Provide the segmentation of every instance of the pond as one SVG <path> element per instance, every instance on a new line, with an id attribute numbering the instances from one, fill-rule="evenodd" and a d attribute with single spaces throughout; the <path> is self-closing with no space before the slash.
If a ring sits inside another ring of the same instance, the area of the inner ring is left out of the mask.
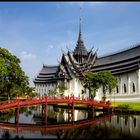
<path id="1" fill-rule="evenodd" d="M 83 139 L 105 138 L 109 139 L 116 138 L 140 138 L 139 132 L 140 128 L 140 116 L 138 115 L 132 115 L 110 114 L 104 113 L 100 111 L 97 111 L 93 112 L 90 110 L 79 110 L 75 109 L 74 112 L 71 109 L 59 108 L 58 107 L 49 105 L 46 109 L 44 106 L 35 106 L 23 108 L 20 108 L 19 112 L 18 113 L 17 109 L 7 110 L 0 112 L 0 138 L 42 138 L 40 139 L 47 138 L 52 138 L 54 139 L 63 138 L 67 139 L 71 138 L 85 138 Z"/>

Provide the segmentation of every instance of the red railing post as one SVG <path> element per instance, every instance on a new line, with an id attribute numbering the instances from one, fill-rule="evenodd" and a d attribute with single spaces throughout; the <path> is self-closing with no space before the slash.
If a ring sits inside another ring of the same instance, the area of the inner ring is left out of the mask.
<path id="1" fill-rule="evenodd" d="M 74 96 L 73 94 L 72 101 L 74 104 Z"/>
<path id="2" fill-rule="evenodd" d="M 17 108 L 19 108 L 19 98 L 17 101 Z"/>
<path id="3" fill-rule="evenodd" d="M 72 123 L 74 126 L 74 96 L 73 94 L 72 101 Z"/>
<path id="4" fill-rule="evenodd" d="M 92 98 L 92 112 L 94 112 L 95 105 L 94 104 L 94 98 Z"/>
<path id="5" fill-rule="evenodd" d="M 19 120 L 19 111 L 20 107 L 19 102 L 20 102 L 18 98 L 17 101 L 17 108 L 15 110 L 16 114 L 15 118 L 15 122 L 18 126 Z"/>
<path id="6" fill-rule="evenodd" d="M 45 96 L 45 99 L 47 105 L 47 96 Z"/>
<path id="7" fill-rule="evenodd" d="M 18 126 L 19 122 L 19 110 L 20 108 L 19 107 L 15 109 L 16 114 L 15 118 L 15 122 Z"/>

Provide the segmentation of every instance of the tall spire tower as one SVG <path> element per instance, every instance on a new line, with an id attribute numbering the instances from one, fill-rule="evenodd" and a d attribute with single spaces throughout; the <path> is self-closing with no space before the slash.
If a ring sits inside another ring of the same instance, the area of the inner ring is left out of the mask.
<path id="1" fill-rule="evenodd" d="M 84 45 L 84 42 L 82 36 L 82 19 L 80 15 L 79 24 L 79 34 L 76 47 L 75 48 L 73 53 L 75 58 L 79 63 L 83 63 L 83 62 L 85 58 L 85 56 L 86 58 L 88 53 Z"/>
<path id="2" fill-rule="evenodd" d="M 83 43 L 82 34 L 81 28 L 82 20 L 80 16 L 79 25 L 79 34 L 78 41 L 82 41 Z"/>

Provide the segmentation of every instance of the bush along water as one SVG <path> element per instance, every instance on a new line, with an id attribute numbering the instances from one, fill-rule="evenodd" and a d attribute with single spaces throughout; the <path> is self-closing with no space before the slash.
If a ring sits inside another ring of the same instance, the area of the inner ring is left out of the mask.
<path id="1" fill-rule="evenodd" d="M 130 109 L 130 105 L 126 104 L 121 104 L 123 105 L 118 105 L 118 108 L 121 109 Z"/>

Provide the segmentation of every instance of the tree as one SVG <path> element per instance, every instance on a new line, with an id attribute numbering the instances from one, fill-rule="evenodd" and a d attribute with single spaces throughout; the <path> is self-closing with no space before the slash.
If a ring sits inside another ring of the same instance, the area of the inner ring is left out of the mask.
<path id="1" fill-rule="evenodd" d="M 97 73 L 90 72 L 86 72 L 84 76 L 84 87 L 88 89 L 89 91 L 89 95 L 90 99 L 92 95 L 93 99 L 96 95 L 96 93 L 97 89 L 101 86 L 100 85 Z"/>
<path id="2" fill-rule="evenodd" d="M 51 96 L 55 96 L 57 93 L 56 89 L 52 90 L 54 89 L 50 89 L 48 92 L 48 95 Z"/>
<path id="3" fill-rule="evenodd" d="M 110 95 L 112 91 L 116 86 L 117 88 L 117 80 L 115 76 L 114 77 L 110 71 L 101 71 L 96 73 L 90 72 L 86 72 L 84 76 L 84 87 L 88 89 L 89 91 L 89 95 L 91 99 L 91 94 L 94 98 L 96 96 L 96 92 L 98 88 L 99 89 L 102 85 L 103 89 L 103 100 L 105 100 L 106 96 L 106 91 L 109 90 Z"/>
<path id="4" fill-rule="evenodd" d="M 116 87 L 117 87 L 117 78 L 114 76 L 113 76 L 111 72 L 106 70 L 107 71 L 102 71 L 98 72 L 98 75 L 99 81 L 103 88 L 103 98 L 104 102 L 106 98 L 106 95 L 107 89 L 111 95 L 112 90 Z"/>
<path id="5" fill-rule="evenodd" d="M 25 74 L 25 73 L 20 66 L 20 59 L 16 56 L 10 53 L 7 49 L 3 48 L 0 48 L 0 92 L 1 96 L 5 96 L 10 97 L 18 95 L 16 94 L 20 95 L 20 94 L 25 91 L 29 84 L 28 78 Z"/>
<path id="6" fill-rule="evenodd" d="M 28 93 L 28 97 L 34 97 L 38 95 L 37 92 L 34 91 L 34 87 L 27 87 L 25 93 L 26 91 L 26 96 Z"/>
<path id="7" fill-rule="evenodd" d="M 65 82 L 60 82 L 57 87 L 58 88 L 61 95 L 62 97 L 63 95 L 65 90 L 67 90 L 67 85 L 66 87 Z"/>

